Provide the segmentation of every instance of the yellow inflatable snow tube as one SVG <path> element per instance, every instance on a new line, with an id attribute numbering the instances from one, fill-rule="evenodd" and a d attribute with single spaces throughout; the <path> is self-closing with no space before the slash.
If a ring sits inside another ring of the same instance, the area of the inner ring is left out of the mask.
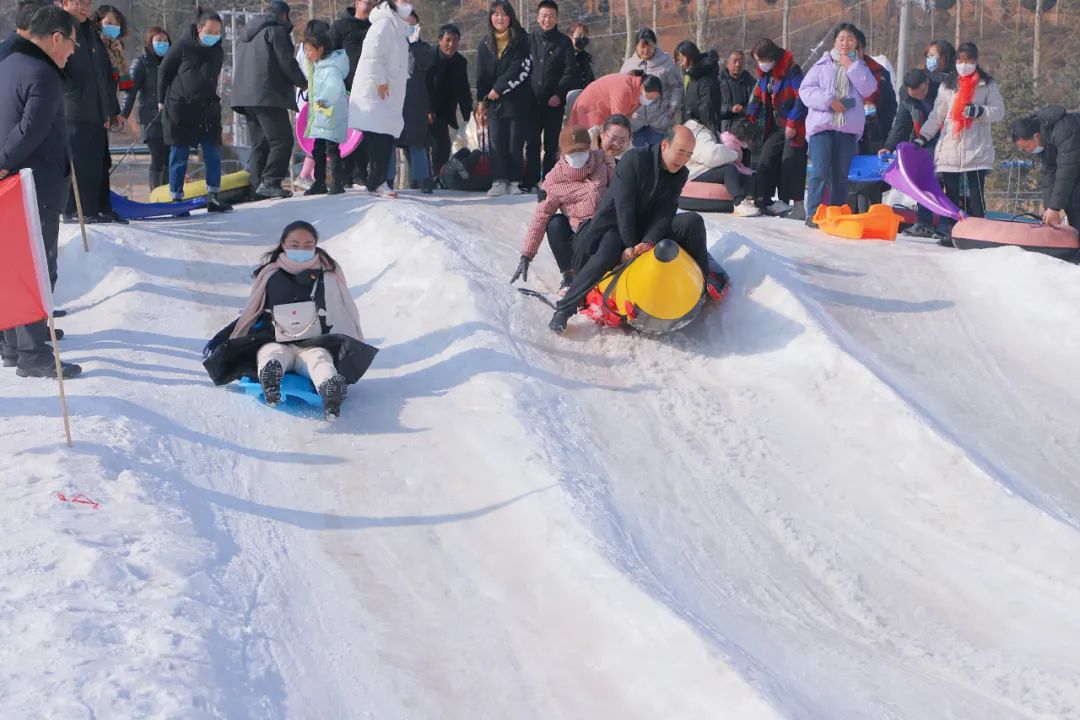
<path id="1" fill-rule="evenodd" d="M 223 175 L 221 181 L 221 191 L 222 195 L 238 190 L 246 190 L 250 183 L 250 174 L 245 169 L 237 172 Z M 184 199 L 189 200 L 195 198 L 207 196 L 207 188 L 205 180 L 199 180 L 184 184 Z M 169 203 L 172 199 L 168 184 L 155 188 L 151 193 L 149 202 L 158 203 Z"/>
<path id="2" fill-rule="evenodd" d="M 622 270 L 608 275 L 600 282 L 595 290 L 603 301 L 601 310 L 608 316 L 601 321 L 611 325 L 618 323 L 616 317 L 632 327 L 645 332 L 662 333 L 678 329 L 692 321 L 704 303 L 707 296 L 703 293 L 704 277 L 697 263 L 674 241 L 666 238 L 649 251 L 636 258 Z"/>

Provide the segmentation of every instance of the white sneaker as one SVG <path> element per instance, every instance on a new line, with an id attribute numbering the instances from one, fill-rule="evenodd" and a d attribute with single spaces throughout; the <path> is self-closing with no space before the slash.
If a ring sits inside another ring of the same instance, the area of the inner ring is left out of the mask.
<path id="1" fill-rule="evenodd" d="M 487 193 L 487 197 L 498 197 L 507 194 L 509 189 L 508 186 L 508 182 L 504 180 L 497 180 L 493 182 L 491 189 Z"/>
<path id="2" fill-rule="evenodd" d="M 782 215 L 791 211 L 793 206 L 778 200 L 768 206 L 765 211 L 768 214 L 776 216 Z"/>
<path id="3" fill-rule="evenodd" d="M 733 214 L 739 217 L 755 217 L 761 215 L 761 210 L 757 207 L 755 203 L 751 198 L 747 197 L 738 205 L 734 207 Z"/>
<path id="4" fill-rule="evenodd" d="M 524 194 L 524 193 L 519 184 L 515 183 L 508 183 L 508 195 L 520 195 Z"/>

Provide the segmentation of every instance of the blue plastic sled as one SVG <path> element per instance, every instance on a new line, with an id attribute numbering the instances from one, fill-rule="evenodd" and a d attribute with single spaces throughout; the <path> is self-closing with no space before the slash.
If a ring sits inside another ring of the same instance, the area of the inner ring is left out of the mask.
<path id="1" fill-rule="evenodd" d="M 282 400 L 281 407 L 291 404 L 300 404 L 322 408 L 323 401 L 309 379 L 291 372 L 284 375 L 280 385 Z M 265 404 L 261 384 L 255 379 L 244 375 L 238 381 L 238 386 L 243 392 L 256 398 Z"/>
<path id="2" fill-rule="evenodd" d="M 883 160 L 876 155 L 857 155 L 852 157 L 848 175 L 849 182 L 867 182 L 880 181 L 885 170 L 891 162 L 891 157 L 887 160 Z"/>
<path id="3" fill-rule="evenodd" d="M 144 203 L 131 200 L 110 190 L 112 209 L 121 217 L 128 220 L 141 220 L 155 218 L 174 217 L 188 214 L 192 211 L 205 207 L 207 201 L 205 197 L 196 198 L 180 202 L 160 203 Z"/>

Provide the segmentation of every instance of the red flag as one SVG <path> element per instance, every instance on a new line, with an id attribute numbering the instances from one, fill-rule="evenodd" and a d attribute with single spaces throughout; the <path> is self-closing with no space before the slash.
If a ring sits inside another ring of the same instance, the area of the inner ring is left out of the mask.
<path id="1" fill-rule="evenodd" d="M 52 314 L 52 297 L 32 170 L 24 169 L 16 175 L 0 181 L 0 229 L 3 239 L 4 262 L 0 264 L 0 329 L 7 329 L 43 320 Z"/>

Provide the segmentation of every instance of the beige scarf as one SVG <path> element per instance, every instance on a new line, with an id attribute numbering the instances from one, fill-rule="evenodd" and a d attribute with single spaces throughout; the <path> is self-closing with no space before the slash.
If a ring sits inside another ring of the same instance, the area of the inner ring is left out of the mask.
<path id="1" fill-rule="evenodd" d="M 348 284 L 340 267 L 331 272 L 318 254 L 310 261 L 299 263 L 290 260 L 282 253 L 278 259 L 262 269 L 256 279 L 248 301 L 241 313 L 231 334 L 230 339 L 245 336 L 265 310 L 266 288 L 270 277 L 279 270 L 295 275 L 304 271 L 320 269 L 324 269 L 324 298 L 326 306 L 327 322 L 334 334 L 343 334 L 358 340 L 363 340 L 363 336 L 357 307 L 349 292 Z M 327 278 L 333 278 L 337 282 L 329 282 Z"/>
<path id="2" fill-rule="evenodd" d="M 849 79 L 845 68 L 837 62 L 836 67 L 835 94 L 837 98 L 847 98 L 849 91 Z M 844 126 L 846 110 L 834 113 L 832 121 L 835 127 L 840 128 Z"/>

